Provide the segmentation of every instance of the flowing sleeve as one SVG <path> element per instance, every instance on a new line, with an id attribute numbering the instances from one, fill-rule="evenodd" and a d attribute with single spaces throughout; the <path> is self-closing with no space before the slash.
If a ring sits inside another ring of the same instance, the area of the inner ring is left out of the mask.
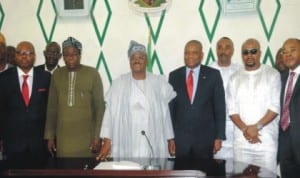
<path id="1" fill-rule="evenodd" d="M 171 100 L 176 97 L 176 93 L 171 85 L 165 80 L 163 80 L 161 85 L 163 94 L 163 98 L 164 102 L 163 106 L 166 113 L 165 114 L 164 121 L 164 125 L 166 129 L 164 129 L 165 134 L 165 138 L 166 140 L 173 139 L 174 137 L 174 132 L 172 122 L 169 105 L 168 105 Z"/>
<path id="2" fill-rule="evenodd" d="M 111 86 L 111 87 L 108 91 L 105 97 L 105 109 L 102 124 L 100 133 L 100 137 L 103 138 L 107 138 L 112 139 L 112 118 L 113 120 L 111 113 L 110 114 L 112 106 L 111 102 L 112 90 L 113 86 Z"/>
<path id="3" fill-rule="evenodd" d="M 276 113 L 280 113 L 280 98 L 281 84 L 281 80 L 280 75 L 276 70 L 276 73 L 272 75 L 271 73 L 269 76 L 272 76 L 270 83 L 271 87 L 271 93 L 273 93 L 269 96 L 273 96 L 270 98 L 270 104 L 268 108 L 274 112 Z"/>
<path id="4" fill-rule="evenodd" d="M 229 116 L 234 114 L 238 114 L 239 112 L 238 107 L 236 101 L 237 96 L 236 95 L 235 83 L 234 76 L 236 75 L 232 75 L 229 80 L 228 83 L 226 92 L 227 96 L 227 102 L 226 104 L 228 108 L 228 112 Z"/>

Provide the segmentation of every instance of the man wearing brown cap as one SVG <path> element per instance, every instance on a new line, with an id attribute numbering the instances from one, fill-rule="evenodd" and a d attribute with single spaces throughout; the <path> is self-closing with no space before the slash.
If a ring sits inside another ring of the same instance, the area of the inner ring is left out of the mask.
<path id="1" fill-rule="evenodd" d="M 174 135 L 168 106 L 168 102 L 177 95 L 173 89 L 163 77 L 146 72 L 147 58 L 145 46 L 132 40 L 129 47 L 128 54 L 131 72 L 122 75 L 114 81 L 105 98 L 106 108 L 104 116 L 100 135 L 104 141 L 99 156 L 96 158 L 102 160 L 110 155 L 115 158 L 134 158 L 138 157 L 153 158 L 162 158 L 174 155 L 175 149 Z"/>
<path id="2" fill-rule="evenodd" d="M 95 152 L 99 151 L 100 143 L 99 135 L 104 109 L 103 88 L 100 76 L 97 70 L 91 67 L 80 64 L 82 50 L 82 46 L 80 42 L 72 37 L 70 37 L 62 43 L 63 53 L 63 58 L 66 66 L 56 69 L 52 76 L 49 93 L 49 97 L 44 139 L 48 139 L 48 150 L 53 156 L 56 151 L 56 157 L 96 157 Z"/>

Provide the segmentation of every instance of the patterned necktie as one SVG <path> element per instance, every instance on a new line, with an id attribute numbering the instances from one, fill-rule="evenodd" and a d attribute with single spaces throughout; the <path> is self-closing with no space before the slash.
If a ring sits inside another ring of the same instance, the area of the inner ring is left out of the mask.
<path id="1" fill-rule="evenodd" d="M 289 110 L 289 105 L 291 98 L 293 90 L 293 80 L 295 73 L 296 72 L 291 72 L 289 78 L 287 89 L 284 102 L 282 114 L 281 125 L 282 130 L 285 131 L 289 126 L 290 120 L 289 122 L 290 117 Z"/>
<path id="2" fill-rule="evenodd" d="M 192 102 L 193 92 L 193 70 L 190 70 L 189 75 L 188 73 L 188 77 L 186 83 L 188 95 L 191 102 Z"/>
<path id="3" fill-rule="evenodd" d="M 28 75 L 23 75 L 23 79 L 22 90 L 22 95 L 26 106 L 30 105 L 29 104 L 29 88 L 27 83 Z"/>

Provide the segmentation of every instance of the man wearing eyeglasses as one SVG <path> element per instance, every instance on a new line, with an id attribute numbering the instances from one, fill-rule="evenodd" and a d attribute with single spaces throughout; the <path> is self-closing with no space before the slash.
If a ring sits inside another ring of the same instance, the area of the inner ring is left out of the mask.
<path id="1" fill-rule="evenodd" d="M 0 144 L 0 149 L 3 148 L 3 153 L 4 159 L 8 160 L 9 166 L 16 166 L 20 168 L 30 168 L 43 165 L 41 164 L 45 159 L 47 154 L 46 143 L 43 138 L 46 114 L 46 110 L 50 80 L 51 75 L 47 72 L 33 68 L 36 57 L 34 47 L 29 41 L 23 41 L 18 44 L 16 48 L 16 64 L 18 65 L 7 70 L 0 75 L 0 142 L 2 141 L 3 145 Z"/>
<path id="2" fill-rule="evenodd" d="M 280 103 L 279 99 L 281 86 L 280 75 L 278 71 L 269 66 L 260 63 L 261 51 L 259 42 L 255 39 L 247 39 L 242 46 L 241 52 L 244 65 L 244 69 L 237 71 L 229 80 L 227 93 L 228 97 L 227 104 L 230 118 L 235 125 L 234 136 L 234 160 L 244 162 L 264 167 L 275 173 L 276 171 L 276 161 L 278 138 L 278 123 L 279 119 L 278 114 L 280 111 Z"/>
<path id="3" fill-rule="evenodd" d="M 61 48 L 59 44 L 58 43 L 53 41 L 48 44 L 47 45 L 45 51 L 44 49 L 45 64 L 43 64 L 36 67 L 39 69 L 41 69 L 50 72 L 52 74 L 59 66 L 58 64 L 59 60 L 62 56 L 61 52 Z"/>

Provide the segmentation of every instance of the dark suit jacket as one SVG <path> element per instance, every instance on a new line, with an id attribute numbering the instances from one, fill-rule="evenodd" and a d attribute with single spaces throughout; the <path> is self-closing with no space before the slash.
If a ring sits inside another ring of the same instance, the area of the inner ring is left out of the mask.
<path id="1" fill-rule="evenodd" d="M 24 151 L 38 154 L 45 149 L 45 143 L 43 139 L 44 128 L 49 85 L 51 76 L 49 72 L 41 70 L 34 69 L 32 91 L 29 106 L 26 106 L 23 100 L 19 82 L 17 69 L 13 67 L 0 75 L 0 121 L 1 135 L 4 145 L 4 153 L 8 155 L 13 155 Z"/>
<path id="2" fill-rule="evenodd" d="M 222 79 L 218 70 L 202 65 L 201 65 L 197 87 L 193 103 L 191 104 L 188 97 L 186 86 L 186 67 L 182 67 L 170 73 L 169 78 L 169 82 L 173 87 L 177 94 L 177 95 L 170 103 L 170 110 L 175 133 L 176 149 L 176 158 L 181 155 L 186 155 L 186 153 L 181 153 L 182 150 L 193 152 L 191 156 L 201 155 L 210 159 L 213 155 L 212 151 L 215 139 L 225 139 L 225 118 L 226 114 L 225 105 L 225 97 Z M 201 152 L 203 153 L 196 153 Z"/>
<path id="3" fill-rule="evenodd" d="M 300 165 L 300 114 L 300 80 L 298 76 L 298 79 L 295 84 L 289 106 L 290 114 L 290 119 L 289 134 L 290 138 L 289 139 L 291 144 L 290 144 L 293 148 L 291 149 L 295 151 L 292 152 L 293 156 L 293 160 L 294 158 L 299 165 Z M 289 71 L 286 71 L 281 74 L 282 86 L 280 102 L 281 102 L 281 114 L 283 109 L 285 90 L 286 85 L 289 75 Z M 285 145 L 279 142 L 279 147 L 280 148 L 284 147 Z M 280 128 L 280 135 L 282 134 L 282 130 Z M 279 149 L 279 153 L 282 151 Z"/>
<path id="4" fill-rule="evenodd" d="M 45 70 L 45 64 L 41 64 L 43 65 L 39 65 L 34 68 L 41 70 Z M 61 67 L 59 65 L 56 67 Z"/>

